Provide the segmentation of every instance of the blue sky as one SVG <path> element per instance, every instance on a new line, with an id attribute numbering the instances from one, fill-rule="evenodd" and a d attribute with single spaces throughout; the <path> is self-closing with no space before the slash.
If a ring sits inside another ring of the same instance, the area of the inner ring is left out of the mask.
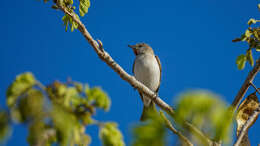
<path id="1" fill-rule="evenodd" d="M 207 89 L 221 96 L 223 100 L 231 103 L 251 68 L 248 64 L 242 72 L 236 68 L 235 60 L 238 55 L 246 51 L 248 45 L 241 43 L 232 43 L 231 40 L 241 35 L 247 27 L 247 22 L 251 17 L 258 18 L 260 13 L 257 8 L 258 1 L 238 0 L 190 0 L 182 1 L 164 0 L 160 1 L 150 0 L 118 0 L 112 1 L 92 0 L 89 12 L 82 20 L 93 37 L 102 40 L 105 48 L 110 54 L 127 72 L 131 73 L 134 55 L 131 49 L 126 45 L 141 42 L 145 42 L 151 45 L 156 53 L 160 58 L 162 65 L 162 81 L 159 93 L 163 100 L 171 104 L 179 94 L 191 89 Z M 124 81 L 103 62 L 97 56 L 93 50 L 78 31 L 66 33 L 61 20 L 63 14 L 50 8 L 51 5 L 33 0 L 20 0 L 8 1 L 1 1 L 0 10 L 1 15 L 0 52 L 0 100 L 0 107 L 5 106 L 5 92 L 8 86 L 14 79 L 17 74 L 27 71 L 32 72 L 37 78 L 45 84 L 58 80 L 65 81 L 67 77 L 80 82 L 87 83 L 91 86 L 101 86 L 108 93 L 112 100 L 111 110 L 107 113 L 99 112 L 96 118 L 100 120 L 117 122 L 124 135 L 126 141 L 129 145 L 130 137 L 130 127 L 139 119 L 142 109 L 142 104 L 137 93 L 129 84 Z M 15 126 L 12 137 L 8 140 L 7 145 L 26 145 L 26 128 L 22 126 Z M 259 121 L 250 129 L 249 134 L 252 145 L 260 143 L 259 133 L 260 125 Z M 88 132 L 92 134 L 92 145 L 100 145 L 97 136 L 98 128 L 90 128 Z M 260 75 L 255 78 L 255 84 L 260 88 Z M 260 55 L 254 54 L 255 59 Z"/>

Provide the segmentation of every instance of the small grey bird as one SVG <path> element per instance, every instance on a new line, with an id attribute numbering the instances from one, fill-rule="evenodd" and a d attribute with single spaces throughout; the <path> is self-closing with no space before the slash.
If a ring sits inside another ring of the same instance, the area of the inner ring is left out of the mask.
<path id="1" fill-rule="evenodd" d="M 127 45 L 131 48 L 132 48 L 136 56 L 133 66 L 133 72 L 136 79 L 141 82 L 153 91 L 157 93 L 159 89 L 160 85 L 161 77 L 161 64 L 159 58 L 154 53 L 153 49 L 148 45 L 144 43 L 139 43 L 135 45 Z M 152 112 L 156 112 L 155 103 L 151 101 L 151 99 L 140 92 L 139 93 L 144 105 L 142 115 L 140 120 L 143 121 L 149 118 L 149 113 Z"/>

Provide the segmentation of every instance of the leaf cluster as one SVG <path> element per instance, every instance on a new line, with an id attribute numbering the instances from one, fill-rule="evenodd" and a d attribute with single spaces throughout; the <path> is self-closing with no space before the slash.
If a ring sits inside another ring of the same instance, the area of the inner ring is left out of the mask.
<path id="1" fill-rule="evenodd" d="M 102 128 L 100 128 L 99 136 L 102 141 L 104 146 L 125 146 L 123 139 L 123 136 L 119 130 L 118 131 L 117 124 L 112 122 L 108 122 L 104 124 L 103 123 Z"/>
<path id="2" fill-rule="evenodd" d="M 61 6 L 65 7 L 68 11 L 77 17 L 77 19 L 80 19 L 79 16 L 84 17 L 87 12 L 88 14 L 88 10 L 90 6 L 90 0 L 79 0 L 75 3 L 79 3 L 78 8 L 79 15 L 74 11 L 77 9 L 74 3 L 74 0 L 53 0 L 54 5 L 53 3 L 52 8 L 59 11 L 60 7 Z M 69 26 L 72 32 L 76 29 L 78 28 L 78 24 L 74 21 L 72 19 L 69 15 L 65 14 L 62 18 L 63 24 L 64 22 L 65 30 L 66 32 L 68 29 Z M 44 2 L 48 2 L 50 0 L 44 0 Z"/>
<path id="3" fill-rule="evenodd" d="M 95 87 L 91 88 L 87 85 L 70 80 L 64 83 L 56 81 L 47 86 L 42 85 L 39 81 L 36 80 L 32 73 L 27 72 L 17 76 L 15 80 L 9 87 L 6 94 L 8 110 L 10 112 L 10 116 L 3 110 L 0 111 L 0 121 L 1 127 L 0 138 L 3 138 L 7 133 L 12 122 L 15 122 L 19 124 L 28 124 L 28 133 L 27 140 L 30 145 L 36 145 L 49 146 L 53 144 L 58 144 L 63 146 L 72 145 L 87 145 L 91 142 L 91 138 L 86 132 L 86 126 L 93 125 L 99 125 L 101 138 L 105 146 L 108 140 L 120 142 L 120 146 L 124 145 L 123 138 L 117 127 L 109 122 L 105 123 L 93 119 L 97 109 L 108 111 L 110 107 L 111 103 L 110 99 L 106 93 L 99 87 Z M 110 138 L 106 138 L 110 136 Z M 113 136 L 117 135 L 117 137 Z"/>
<path id="4" fill-rule="evenodd" d="M 255 25 L 260 22 L 260 20 L 258 20 L 251 18 L 248 22 L 249 27 L 246 29 L 245 33 L 242 34 L 240 38 L 237 38 L 232 41 L 235 42 L 246 42 L 248 45 L 248 49 L 247 49 L 245 54 L 242 54 L 237 57 L 236 62 L 238 69 L 244 69 L 246 62 L 248 62 L 252 67 L 254 64 L 253 54 L 252 52 L 254 51 L 259 52 L 260 50 L 260 27 L 255 26 L 254 28 L 252 25 Z"/>

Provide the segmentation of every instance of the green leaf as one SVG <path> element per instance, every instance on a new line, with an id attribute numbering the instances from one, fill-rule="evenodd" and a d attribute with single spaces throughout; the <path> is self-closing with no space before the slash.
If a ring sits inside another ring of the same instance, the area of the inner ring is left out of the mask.
<path id="1" fill-rule="evenodd" d="M 76 88 L 74 87 L 69 87 L 69 89 L 68 87 L 64 96 L 64 104 L 66 107 L 70 107 L 71 106 L 71 102 L 74 98 L 78 98 L 79 96 Z M 74 106 L 73 104 L 72 106 Z"/>
<path id="2" fill-rule="evenodd" d="M 73 0 L 63 0 L 65 5 L 68 6 L 72 5 L 73 4 Z"/>
<path id="3" fill-rule="evenodd" d="M 57 130 L 57 140 L 60 145 L 65 146 L 69 145 L 69 143 L 73 141 L 71 141 L 74 134 L 73 132 L 75 127 L 78 123 L 77 124 L 76 118 L 72 113 L 68 111 L 63 107 L 59 105 L 54 104 L 53 107 L 53 109 L 51 111 L 51 117 L 54 128 Z"/>
<path id="4" fill-rule="evenodd" d="M 35 119 L 43 117 L 43 112 L 44 98 L 41 92 L 37 90 L 33 89 L 30 89 L 26 94 L 26 96 L 21 98 L 20 102 L 19 103 L 19 110 L 21 114 L 21 119 L 22 121 L 26 121 Z"/>
<path id="5" fill-rule="evenodd" d="M 252 32 L 247 29 L 245 33 L 245 35 L 248 39 L 252 34 Z"/>
<path id="6" fill-rule="evenodd" d="M 99 136 L 102 141 L 103 145 L 104 146 L 125 146 L 125 144 L 123 140 L 123 136 L 117 127 L 117 124 L 116 123 L 109 122 L 105 123 L 102 127 L 99 128 L 101 128 L 99 132 Z"/>
<path id="7" fill-rule="evenodd" d="M 66 14 L 62 17 L 62 21 L 64 22 L 65 28 L 66 33 L 68 28 L 70 16 Z"/>
<path id="8" fill-rule="evenodd" d="M 84 125 L 88 125 L 93 123 L 93 120 L 90 113 L 88 112 L 87 112 L 82 115 L 81 116 L 82 121 Z"/>
<path id="9" fill-rule="evenodd" d="M 99 87 L 95 87 L 90 89 L 91 88 L 86 87 L 86 91 L 85 91 L 87 98 L 88 101 L 94 103 L 92 104 L 98 108 L 101 108 L 105 110 L 106 111 L 108 111 L 110 107 L 111 103 L 110 99 L 106 93 L 100 88 Z"/>
<path id="10" fill-rule="evenodd" d="M 83 90 L 83 84 L 82 84 L 78 82 L 75 82 L 73 83 L 76 88 L 78 92 L 82 92 Z"/>
<path id="11" fill-rule="evenodd" d="M 244 69 L 246 61 L 247 61 L 247 57 L 243 54 L 239 56 L 238 56 L 236 60 L 236 63 L 239 70 L 240 70 Z"/>
<path id="12" fill-rule="evenodd" d="M 230 137 L 231 131 L 230 126 L 232 121 L 232 117 L 227 107 L 227 104 L 220 100 L 219 97 L 214 94 L 207 91 L 200 90 L 198 91 L 194 91 L 185 93 L 179 97 L 178 105 L 177 105 L 175 117 L 180 125 L 183 125 L 183 122 L 186 121 L 190 122 L 204 132 L 204 133 L 217 141 L 218 141 L 230 142 Z M 199 145 L 203 145 L 205 141 L 204 140 L 197 137 L 196 141 Z M 188 128 L 184 130 L 188 133 L 192 132 Z"/>
<path id="13" fill-rule="evenodd" d="M 82 16 L 83 17 L 88 11 L 89 6 L 90 8 L 90 0 L 80 0 L 79 10 L 80 16 Z"/>
<path id="14" fill-rule="evenodd" d="M 248 25 L 255 24 L 257 21 L 255 19 L 251 18 L 248 22 Z"/>
<path id="15" fill-rule="evenodd" d="M 69 15 L 65 14 L 62 19 L 62 20 L 64 23 L 65 27 L 65 31 L 69 30 L 68 29 L 68 26 L 70 26 L 71 30 L 71 32 L 73 32 L 75 28 L 76 30 L 78 28 L 78 24 L 74 21 L 73 20 Z M 78 20 L 79 18 L 79 16 L 72 11 L 77 18 Z"/>
<path id="16" fill-rule="evenodd" d="M 46 132 L 45 129 L 46 131 L 45 127 L 45 123 L 41 121 L 35 121 L 30 124 L 28 130 L 29 128 L 28 132 L 29 130 L 29 134 L 27 138 L 28 143 L 32 146 L 35 145 L 41 141 L 43 142 L 44 141 L 43 136 L 45 133 L 43 132 Z"/>
<path id="17" fill-rule="evenodd" d="M 246 51 L 248 52 L 246 54 L 247 60 L 252 67 L 254 65 L 254 61 L 252 53 L 252 49 L 250 49 Z"/>
<path id="18" fill-rule="evenodd" d="M 9 121 L 8 113 L 2 110 L 0 112 L 0 143 L 3 139 L 4 141 L 9 135 L 10 130 Z"/>
<path id="19" fill-rule="evenodd" d="M 165 137 L 166 139 L 166 128 L 164 122 L 164 121 L 161 116 L 157 113 L 150 113 L 150 119 L 137 125 L 133 128 L 133 133 L 134 139 L 132 145 L 135 146 L 164 146 L 166 145 L 165 141 L 166 143 Z"/>
<path id="20" fill-rule="evenodd" d="M 31 73 L 27 72 L 22 74 L 21 74 L 17 76 L 14 82 L 8 87 L 6 95 L 7 97 L 7 105 L 8 107 L 12 107 L 15 103 L 18 97 L 23 93 L 30 88 L 35 85 L 36 81 L 34 77 Z"/>

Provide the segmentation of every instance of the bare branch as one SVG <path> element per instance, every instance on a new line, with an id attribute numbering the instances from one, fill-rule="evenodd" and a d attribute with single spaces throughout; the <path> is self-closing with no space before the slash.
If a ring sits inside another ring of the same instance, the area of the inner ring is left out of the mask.
<path id="1" fill-rule="evenodd" d="M 260 112 L 260 105 L 254 112 L 252 115 L 245 124 L 239 134 L 237 140 L 234 145 L 235 146 L 239 146 L 242 141 L 242 138 L 246 135 L 248 130 L 253 123 L 254 123 Z"/>
<path id="2" fill-rule="evenodd" d="M 259 57 L 256 61 L 256 63 L 252 70 L 249 73 L 247 77 L 239 91 L 236 96 L 233 102 L 232 101 L 232 106 L 236 109 L 239 104 L 247 91 L 249 87 L 251 82 L 252 82 L 259 71 L 260 69 L 260 59 Z"/>
<path id="3" fill-rule="evenodd" d="M 174 117 L 174 109 L 161 99 L 157 94 L 152 91 L 147 87 L 126 72 L 121 66 L 116 63 L 113 59 L 104 49 L 101 40 L 95 41 L 88 31 L 83 23 L 79 20 L 75 14 L 68 11 L 66 7 L 62 5 L 60 5 L 57 1 L 57 6 L 66 14 L 70 16 L 78 25 L 78 29 L 93 48 L 101 60 L 102 60 L 116 72 L 122 79 L 126 81 L 134 88 L 148 96 L 155 103 L 162 109 Z M 187 122 L 184 123 L 184 124 L 186 128 L 190 129 L 192 133 L 193 133 L 200 138 L 204 138 L 208 145 L 212 143 L 210 139 L 206 136 L 198 129 L 192 125 Z"/>

